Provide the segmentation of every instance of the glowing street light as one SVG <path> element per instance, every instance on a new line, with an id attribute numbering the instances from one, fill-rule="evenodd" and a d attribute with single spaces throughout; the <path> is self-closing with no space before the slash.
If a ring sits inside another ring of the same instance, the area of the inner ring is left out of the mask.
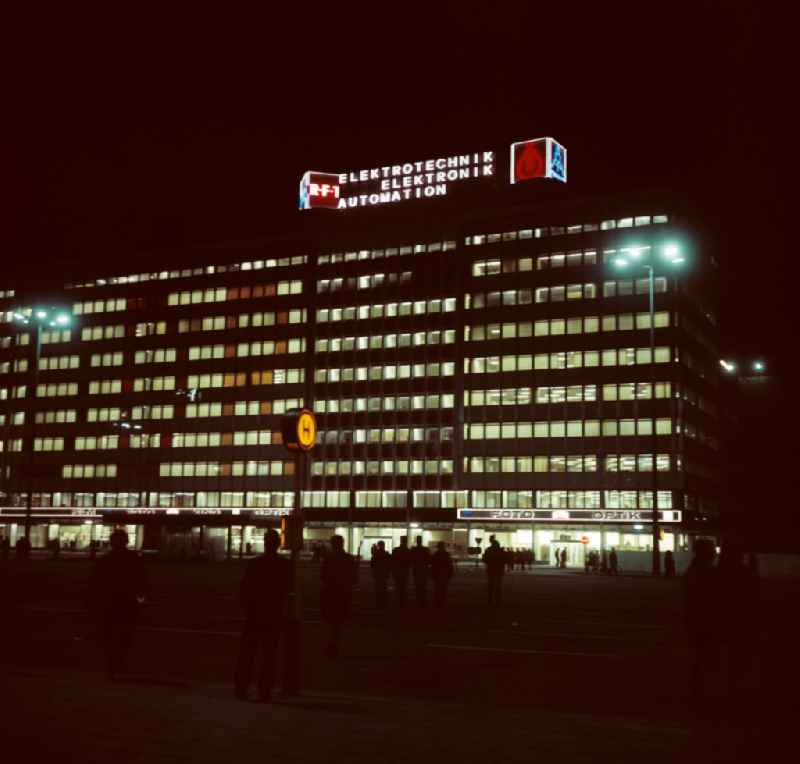
<path id="1" fill-rule="evenodd" d="M 760 360 L 755 360 L 752 365 L 753 372 L 760 373 L 765 370 L 765 363 Z"/>
<path id="2" fill-rule="evenodd" d="M 65 328 L 71 324 L 72 316 L 67 309 L 56 306 L 47 307 L 39 305 L 34 307 L 22 307 L 11 311 L 12 322 L 22 326 L 30 327 L 33 337 L 32 343 L 34 351 L 33 365 L 30 370 L 31 376 L 30 390 L 26 397 L 29 402 L 25 415 L 29 430 L 28 442 L 26 444 L 28 477 L 27 484 L 25 524 L 25 537 L 29 540 L 32 517 L 33 473 L 36 408 L 36 399 L 41 351 L 41 332 L 54 327 Z"/>
<path id="3" fill-rule="evenodd" d="M 653 246 L 644 246 L 636 244 L 622 249 L 618 255 L 612 259 L 612 263 L 620 270 L 626 270 L 630 266 L 638 266 L 647 270 L 648 278 L 650 358 L 651 389 L 655 398 L 656 371 L 655 366 L 655 327 L 654 268 L 656 263 Z M 652 472 L 652 548 L 653 552 L 652 567 L 652 574 L 656 576 L 660 575 L 660 531 L 658 517 L 658 492 L 657 488 L 658 472 L 655 463 L 657 459 L 657 432 L 654 412 L 651 425 L 654 468 Z M 685 262 L 680 246 L 673 241 L 660 246 L 660 261 L 670 265 L 679 265 Z"/>
<path id="4" fill-rule="evenodd" d="M 728 361 L 724 359 L 720 359 L 720 364 L 724 371 L 731 374 L 735 373 L 737 369 L 737 364 L 732 361 Z"/>

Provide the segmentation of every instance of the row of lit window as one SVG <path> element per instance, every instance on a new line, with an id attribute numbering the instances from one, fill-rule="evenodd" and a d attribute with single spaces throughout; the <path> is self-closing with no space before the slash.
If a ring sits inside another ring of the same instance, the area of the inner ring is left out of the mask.
<path id="1" fill-rule="evenodd" d="M 369 428 L 350 430 L 320 430 L 317 434 L 317 444 L 384 443 L 396 443 L 423 442 L 435 443 L 442 441 L 453 441 L 453 427 L 432 428 L 412 427 L 390 427 L 388 428 Z"/>
<path id="2" fill-rule="evenodd" d="M 354 290 L 377 288 L 385 285 L 402 284 L 410 283 L 413 275 L 411 271 L 376 273 L 357 276 L 318 280 L 316 287 L 318 293 L 325 293 L 345 290 L 349 291 Z"/>
<path id="3" fill-rule="evenodd" d="M 629 419 L 524 421 L 473 423 L 464 423 L 464 439 L 471 440 L 515 439 L 616 436 L 644 436 L 653 434 L 653 420 L 649 418 Z M 668 435 L 672 433 L 672 420 L 668 418 L 656 418 L 655 423 L 656 435 Z"/>
<path id="4" fill-rule="evenodd" d="M 287 340 L 274 341 L 270 340 L 247 342 L 227 345 L 223 344 L 196 346 L 188 347 L 188 361 L 228 358 L 235 357 L 244 357 L 305 352 L 305 338 L 292 338 Z"/>
<path id="5" fill-rule="evenodd" d="M 562 351 L 550 353 L 514 355 L 504 355 L 464 358 L 464 372 L 475 374 L 538 370 L 552 370 L 602 366 L 606 367 L 651 364 L 651 347 L 640 347 L 638 348 L 613 348 L 601 350 L 586 350 Z M 655 347 L 655 363 L 670 363 L 670 346 Z"/>
<path id="6" fill-rule="evenodd" d="M 75 303 L 73 306 L 73 315 L 79 315 L 106 312 L 123 311 L 127 309 L 127 300 L 124 298 L 110 298 L 106 299 L 93 300 Z"/>
<path id="7" fill-rule="evenodd" d="M 13 363 L 8 361 L 0 363 L 0 374 L 6 374 L 12 371 L 12 367 L 14 372 L 24 372 L 28 370 L 28 360 L 24 358 L 18 358 L 13 361 Z"/>
<path id="8" fill-rule="evenodd" d="M 433 314 L 447 312 L 454 312 L 456 308 L 456 298 L 452 297 L 438 299 L 382 303 L 319 309 L 317 311 L 317 321 L 321 323 L 334 321 Z"/>
<path id="9" fill-rule="evenodd" d="M 93 326 L 82 327 L 81 332 L 81 340 L 85 341 L 104 340 L 118 338 L 125 338 L 125 325 L 121 324 L 115 324 L 117 325 Z"/>
<path id="10" fill-rule="evenodd" d="M 76 355 L 67 355 L 63 356 L 48 356 L 39 358 L 39 370 L 53 370 L 76 369 L 80 367 L 80 357 Z"/>
<path id="11" fill-rule="evenodd" d="M 370 411 L 407 411 L 425 409 L 454 408 L 454 396 L 451 392 L 442 394 L 385 396 L 379 396 L 339 399 L 317 399 L 314 403 L 314 411 L 318 413 L 344 413 Z"/>
<path id="12" fill-rule="evenodd" d="M 179 306 L 203 303 L 277 296 L 283 296 L 301 294 L 303 289 L 302 280 L 288 280 L 274 283 L 236 287 L 221 287 L 191 290 L 170 293 L 167 298 L 167 306 Z"/>
<path id="13" fill-rule="evenodd" d="M 187 383 L 188 388 L 204 389 L 230 387 L 241 387 L 247 385 L 247 379 L 248 373 L 240 372 L 238 373 L 222 373 L 189 375 Z M 251 385 L 281 384 L 289 384 L 302 383 L 304 379 L 304 368 L 290 368 L 288 369 L 271 369 L 249 372 Z"/>
<path id="14" fill-rule="evenodd" d="M 68 329 L 63 330 L 40 330 L 40 340 L 41 344 L 50 344 L 70 342 L 72 338 L 72 332 Z"/>
<path id="15" fill-rule="evenodd" d="M 576 224 L 522 229 L 500 233 L 480 234 L 465 237 L 465 245 L 470 246 L 479 246 L 510 241 L 543 238 L 548 236 L 567 235 L 628 228 L 657 224 L 668 223 L 669 217 L 665 214 L 657 214 L 604 220 L 599 223 Z"/>
<path id="16" fill-rule="evenodd" d="M 381 460 L 313 461 L 312 466 L 312 475 L 323 476 L 367 475 L 371 476 L 388 475 L 453 475 L 454 464 L 452 459 L 445 459 L 411 460 L 399 459 L 397 460 Z"/>
<path id="17" fill-rule="evenodd" d="M 455 329 L 410 333 L 400 333 L 352 337 L 338 337 L 317 339 L 315 345 L 316 352 L 330 352 L 420 346 L 443 344 L 450 344 L 455 342 Z"/>
<path id="18" fill-rule="evenodd" d="M 77 409 L 58 409 L 60 410 L 37 411 L 35 415 L 35 421 L 37 424 L 46 423 L 73 423 L 77 421 Z M 16 412 L 22 415 L 19 422 L 15 421 L 14 424 L 23 424 L 25 420 L 24 412 Z"/>
<path id="19" fill-rule="evenodd" d="M 176 448 L 234 446 L 280 445 L 283 441 L 280 431 L 266 430 L 248 430 L 246 431 L 216 432 L 201 432 L 195 433 L 185 432 L 173 434 L 171 445 Z"/>
<path id="20" fill-rule="evenodd" d="M 291 460 L 265 460 L 261 461 L 207 462 L 176 462 L 160 463 L 159 468 L 159 477 L 202 477 L 255 476 L 272 476 L 293 475 L 295 471 L 295 462 Z"/>
<path id="21" fill-rule="evenodd" d="M 247 401 L 239 401 L 227 403 L 217 402 L 187 404 L 185 418 L 201 418 L 225 416 L 253 416 L 275 414 L 284 414 L 290 409 L 302 407 L 304 401 L 300 398 Z"/>
<path id="22" fill-rule="evenodd" d="M 571 300 L 592 299 L 597 298 L 597 285 L 593 283 L 574 283 L 570 284 L 474 293 L 465 295 L 465 308 L 470 309 L 479 309 L 567 301 Z M 639 279 L 635 280 L 603 281 L 603 298 L 609 298 L 617 296 L 643 295 L 648 293 L 648 279 Z M 659 293 L 667 292 L 668 284 L 666 277 L 655 277 L 654 282 L 654 292 Z"/>
<path id="23" fill-rule="evenodd" d="M 472 491 L 473 507 L 477 508 L 498 509 L 502 508 L 509 509 L 568 509 L 573 508 L 596 509 L 653 509 L 653 491 L 585 490 L 570 491 L 566 490 L 508 491 L 488 491 Z M 658 509 L 671 509 L 673 505 L 672 491 L 657 491 Z M 604 501 L 601 507 L 601 497 Z"/>
<path id="24" fill-rule="evenodd" d="M 163 363 L 171 363 L 176 361 L 177 356 L 177 352 L 176 348 L 158 348 L 154 349 L 140 350 L 135 352 L 134 361 L 135 364 Z"/>
<path id="25" fill-rule="evenodd" d="M 598 464 L 604 464 L 605 472 L 652 472 L 653 466 L 652 454 L 643 454 L 585 455 L 548 455 L 526 456 L 472 456 L 463 458 L 464 469 L 466 473 L 566 473 L 597 472 Z M 671 459 L 669 454 L 658 454 L 656 462 L 658 471 L 669 471 Z"/>
<path id="26" fill-rule="evenodd" d="M 200 318 L 181 319 L 178 324 L 178 332 L 183 333 L 201 331 L 215 331 L 239 328 L 259 327 L 305 323 L 307 314 L 306 309 L 290 309 L 292 310 L 248 313 L 230 316 L 208 316 Z"/>
<path id="27" fill-rule="evenodd" d="M 33 493 L 33 505 L 37 507 L 134 507 L 193 507 L 204 508 L 208 507 L 239 508 L 248 507 L 289 508 L 293 506 L 294 494 L 290 491 L 207 491 L 189 492 L 185 491 L 173 492 L 154 491 L 146 492 L 64 492 L 59 491 L 52 493 Z M 12 494 L 10 498 L 14 506 L 23 506 L 25 502 L 25 494 Z"/>
<path id="28" fill-rule="evenodd" d="M 67 285 L 67 288 L 88 288 L 113 284 L 122 284 L 181 278 L 231 272 L 249 271 L 275 267 L 285 267 L 291 265 L 299 265 L 307 262 L 307 255 L 290 257 L 249 261 L 224 265 L 212 265 L 178 270 L 133 274 L 101 278 L 80 284 Z"/>
<path id="29" fill-rule="evenodd" d="M 644 330 L 650 328 L 650 314 L 646 313 L 633 313 L 546 319 L 531 321 L 481 324 L 464 327 L 464 336 L 466 341 L 479 341 L 509 338 L 521 338 L 545 336 L 573 335 L 612 331 Z M 669 327 L 671 314 L 667 311 L 659 311 L 654 314 L 654 327 L 659 328 Z"/>
<path id="30" fill-rule="evenodd" d="M 448 251 L 456 249 L 456 242 L 451 240 L 426 244 L 405 245 L 398 247 L 392 247 L 377 249 L 365 249 L 357 251 L 319 255 L 317 259 L 318 264 L 360 261 L 372 259 L 381 259 L 387 257 L 401 256 L 431 252 Z"/>
<path id="31" fill-rule="evenodd" d="M 597 263 L 597 250 L 592 249 L 583 251 L 577 250 L 566 253 L 558 252 L 547 255 L 542 255 L 535 258 L 529 257 L 480 260 L 474 261 L 472 267 L 472 276 L 479 277 L 518 272 L 528 272 L 534 270 L 534 259 L 538 270 L 562 267 L 575 267 L 585 265 L 593 265 Z"/>
<path id="32" fill-rule="evenodd" d="M 346 381 L 385 380 L 427 377 L 453 376 L 455 366 L 453 362 L 445 362 L 441 363 L 384 365 L 380 366 L 316 369 L 314 380 L 319 383 Z"/>
<path id="33" fill-rule="evenodd" d="M 90 363 L 91 367 L 108 366 L 122 366 L 124 362 L 124 354 L 120 351 L 115 352 L 111 352 L 95 354 L 91 354 Z M 175 360 L 173 351 L 173 361 Z M 161 351 L 163 356 L 165 351 Z M 137 363 L 142 362 L 137 360 Z"/>
<path id="34" fill-rule="evenodd" d="M 62 382 L 58 383 L 41 384 L 37 385 L 36 392 L 36 397 L 56 397 L 78 395 L 78 382 Z M 14 397 L 25 397 L 25 390 L 24 386 L 20 388 L 21 394 Z"/>
<path id="35" fill-rule="evenodd" d="M 68 464 L 62 466 L 62 477 L 66 479 L 85 479 L 108 478 L 117 478 L 117 464 Z"/>
<path id="36" fill-rule="evenodd" d="M 597 385 L 586 385 L 521 387 L 469 390 L 464 391 L 464 406 L 528 405 L 532 403 L 543 404 L 571 402 L 591 402 L 597 400 Z M 626 383 L 611 383 L 602 385 L 602 400 L 610 401 L 651 399 L 653 395 L 653 385 L 649 382 L 628 382 Z M 655 382 L 655 395 L 656 399 L 669 398 L 671 393 L 671 382 Z"/>

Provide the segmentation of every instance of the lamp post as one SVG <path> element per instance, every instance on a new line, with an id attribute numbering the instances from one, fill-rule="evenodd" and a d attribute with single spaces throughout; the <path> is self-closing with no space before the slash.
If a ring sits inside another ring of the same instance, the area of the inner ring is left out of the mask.
<path id="1" fill-rule="evenodd" d="M 650 375 L 652 410 L 651 432 L 652 452 L 652 521 L 651 525 L 652 541 L 652 576 L 659 576 L 661 571 L 660 558 L 660 534 L 658 494 L 657 441 L 655 405 L 656 395 L 655 324 L 654 273 L 656 263 L 652 247 L 633 246 L 622 250 L 622 254 L 614 259 L 613 264 L 622 271 L 637 266 L 646 270 L 648 277 L 649 337 L 650 351 Z M 675 266 L 685 262 L 676 244 L 671 243 L 661 246 L 661 255 L 666 264 Z"/>
<path id="2" fill-rule="evenodd" d="M 32 513 L 34 446 L 36 427 L 36 402 L 41 351 L 41 332 L 50 328 L 58 331 L 68 328 L 71 324 L 72 316 L 68 309 L 56 306 L 37 306 L 13 310 L 11 315 L 14 323 L 22 327 L 30 327 L 34 349 L 34 357 L 30 377 L 31 381 L 30 392 L 25 394 L 29 401 L 26 413 L 28 435 L 26 449 L 27 488 L 24 533 L 26 539 L 30 540 L 30 532 Z"/>

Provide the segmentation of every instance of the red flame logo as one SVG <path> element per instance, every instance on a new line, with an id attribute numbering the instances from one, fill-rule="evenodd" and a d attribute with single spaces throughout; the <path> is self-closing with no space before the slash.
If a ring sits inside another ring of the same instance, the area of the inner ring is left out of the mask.
<path id="1" fill-rule="evenodd" d="M 515 174 L 517 180 L 525 180 L 544 176 L 545 172 L 545 162 L 541 151 L 535 143 L 527 143 L 517 150 L 517 155 L 515 163 Z"/>

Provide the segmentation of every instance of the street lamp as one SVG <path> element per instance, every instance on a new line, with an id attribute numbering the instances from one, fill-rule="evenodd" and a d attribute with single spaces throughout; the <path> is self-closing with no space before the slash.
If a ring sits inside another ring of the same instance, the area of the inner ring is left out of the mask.
<path id="1" fill-rule="evenodd" d="M 28 331 L 33 335 L 34 358 L 30 376 L 31 378 L 30 392 L 26 394 L 29 402 L 26 413 L 28 422 L 27 465 L 28 478 L 27 485 L 25 521 L 25 538 L 30 540 L 30 531 L 32 516 L 34 445 L 36 425 L 36 401 L 41 351 L 41 331 L 49 329 L 61 330 L 71 325 L 72 315 L 69 309 L 62 306 L 37 305 L 33 307 L 19 308 L 11 312 L 11 321 L 21 327 L 29 327 Z"/>
<path id="2" fill-rule="evenodd" d="M 656 258 L 653 246 L 632 246 L 621 250 L 619 255 L 613 259 L 613 265 L 620 271 L 644 267 L 648 275 L 649 326 L 650 354 L 650 377 L 653 415 L 651 426 L 652 448 L 652 555 L 652 574 L 656 576 L 660 575 L 660 536 L 658 498 L 657 434 L 656 429 L 655 402 L 656 375 L 655 346 L 654 274 L 655 268 L 659 261 L 668 266 L 676 266 L 686 262 L 678 244 L 670 242 L 659 247 L 660 258 Z"/>

